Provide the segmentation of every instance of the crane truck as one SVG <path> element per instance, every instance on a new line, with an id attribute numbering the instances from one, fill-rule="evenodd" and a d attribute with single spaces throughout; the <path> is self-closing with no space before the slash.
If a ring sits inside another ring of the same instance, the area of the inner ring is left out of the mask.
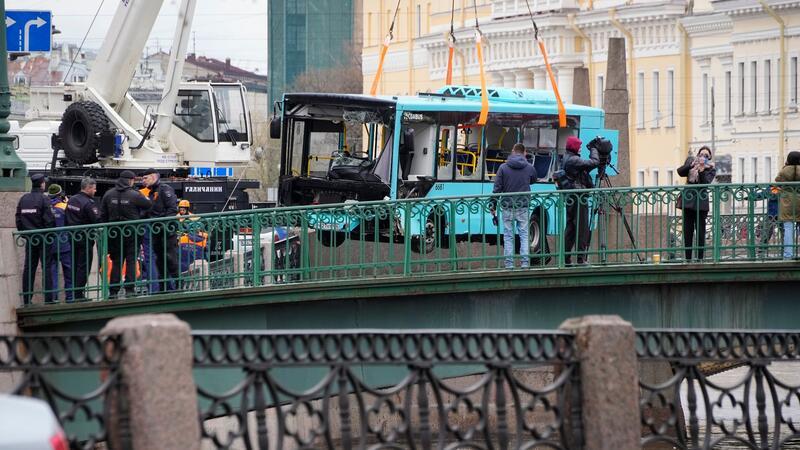
<path id="1" fill-rule="evenodd" d="M 46 140 L 52 155 L 47 174 L 51 181 L 62 185 L 68 194 L 78 192 L 81 178 L 88 175 L 97 178 L 99 195 L 113 184 L 121 171 L 154 168 L 161 173 L 163 181 L 173 186 L 178 196 L 192 201 L 196 213 L 251 208 L 246 189 L 260 188 L 259 181 L 241 179 L 251 159 L 252 123 L 246 100 L 246 90 L 240 83 L 182 82 L 181 77 L 197 0 L 182 0 L 166 72 L 165 84 L 160 102 L 155 110 L 146 109 L 131 96 L 128 91 L 141 55 L 164 0 L 125 0 L 119 2 L 107 34 L 85 82 L 58 86 L 58 95 L 48 92 L 50 113 L 61 112 L 60 123 L 46 120 L 35 121 L 10 131 L 20 137 L 20 154 L 23 159 L 34 152 L 25 146 L 31 135 L 51 133 Z"/>

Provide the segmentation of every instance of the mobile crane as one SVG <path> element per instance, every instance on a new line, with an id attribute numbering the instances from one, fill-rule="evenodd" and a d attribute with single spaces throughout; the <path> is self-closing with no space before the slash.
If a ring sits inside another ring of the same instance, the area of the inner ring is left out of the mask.
<path id="1" fill-rule="evenodd" d="M 62 184 L 67 193 L 78 192 L 81 177 L 91 175 L 97 179 L 100 193 L 111 186 L 121 171 L 154 168 L 162 174 L 162 179 L 174 187 L 178 196 L 190 200 L 195 207 L 195 213 L 248 208 L 250 204 L 245 189 L 261 187 L 256 180 L 242 180 L 241 176 L 251 159 L 252 123 L 245 96 L 245 88 L 240 83 L 180 82 L 197 0 L 182 0 L 166 72 L 165 86 L 156 112 L 147 111 L 128 92 L 139 60 L 164 0 L 124 0 L 119 3 L 108 32 L 85 83 L 76 83 L 63 86 L 63 102 L 58 102 L 64 109 L 58 129 L 51 137 L 52 160 L 47 174 L 51 181 Z M 20 155 L 25 159 L 24 145 Z"/>

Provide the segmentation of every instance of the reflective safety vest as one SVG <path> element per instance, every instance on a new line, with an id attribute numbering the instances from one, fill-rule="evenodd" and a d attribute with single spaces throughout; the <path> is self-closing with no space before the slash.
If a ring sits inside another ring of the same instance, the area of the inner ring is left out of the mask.
<path id="1" fill-rule="evenodd" d="M 194 245 L 204 249 L 207 247 L 208 233 L 201 230 L 193 230 L 182 233 L 178 241 L 179 246 L 184 245 Z M 191 221 L 195 221 L 200 218 L 193 215 L 179 215 L 179 221 L 183 222 L 187 218 Z"/>

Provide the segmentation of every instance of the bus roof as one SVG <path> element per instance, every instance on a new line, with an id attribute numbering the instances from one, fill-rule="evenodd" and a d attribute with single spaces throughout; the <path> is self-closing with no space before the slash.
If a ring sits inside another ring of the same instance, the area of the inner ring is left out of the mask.
<path id="1" fill-rule="evenodd" d="M 481 88 L 474 86 L 461 86 L 455 85 L 443 87 L 434 93 L 422 93 L 412 96 L 371 96 L 363 94 L 303 93 L 287 93 L 284 97 L 285 101 L 292 104 L 347 105 L 369 108 L 396 108 L 404 110 L 429 111 L 479 111 L 481 104 Z M 557 105 L 554 92 L 546 90 L 502 88 L 488 87 L 490 112 L 502 112 L 548 114 L 557 114 Z M 572 104 L 564 104 L 568 115 L 591 116 L 604 116 L 602 109 Z"/>

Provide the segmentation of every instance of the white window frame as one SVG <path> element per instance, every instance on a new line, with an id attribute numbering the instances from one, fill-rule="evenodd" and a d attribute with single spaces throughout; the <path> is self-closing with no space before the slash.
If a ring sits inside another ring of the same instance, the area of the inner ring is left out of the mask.
<path id="1" fill-rule="evenodd" d="M 637 129 L 643 129 L 645 126 L 645 91 L 644 78 L 645 80 L 644 72 L 637 72 L 637 93 L 636 91 L 637 98 L 636 100 L 637 104 Z"/>
<path id="2" fill-rule="evenodd" d="M 772 170 L 772 157 L 770 156 L 765 156 L 764 158 L 765 178 L 765 182 L 769 182 L 773 181 Z"/>
<path id="3" fill-rule="evenodd" d="M 758 61 L 750 61 L 750 113 L 753 115 L 757 114 L 758 102 Z"/>
<path id="4" fill-rule="evenodd" d="M 758 183 L 758 158 L 757 156 L 753 156 L 752 158 L 751 156 L 751 179 L 753 183 Z"/>
<path id="5" fill-rule="evenodd" d="M 637 173 L 637 182 L 639 187 L 641 187 L 645 186 L 645 171 L 640 169 Z"/>
<path id="6" fill-rule="evenodd" d="M 763 110 L 764 114 L 770 114 L 772 107 L 772 62 L 769 58 L 764 61 L 764 66 L 763 70 L 764 74 L 764 89 Z"/>
<path id="7" fill-rule="evenodd" d="M 738 110 L 737 114 L 741 116 L 745 115 L 746 111 L 745 90 L 746 90 L 745 67 L 745 62 L 738 62 L 738 87 L 739 93 Z"/>
<path id="8" fill-rule="evenodd" d="M 732 71 L 729 70 L 725 72 L 725 123 L 731 123 L 732 119 Z"/>
<path id="9" fill-rule="evenodd" d="M 742 184 L 744 184 L 746 179 L 745 157 L 739 157 L 738 160 L 739 170 L 740 174 L 739 181 Z"/>
<path id="10" fill-rule="evenodd" d="M 598 75 L 596 78 L 595 85 L 596 91 L 595 95 L 596 99 L 595 98 L 596 103 L 595 107 L 599 108 L 603 108 L 604 96 L 604 87 L 605 82 L 604 75 Z"/>
<path id="11" fill-rule="evenodd" d="M 653 71 L 652 74 L 653 79 L 652 80 L 652 99 L 652 110 L 653 112 L 651 128 L 660 128 L 660 118 L 661 114 L 660 107 L 660 75 L 659 71 Z"/>
<path id="12" fill-rule="evenodd" d="M 666 169 L 667 179 L 667 185 L 669 186 L 673 186 L 674 184 L 674 174 L 673 170 L 669 169 L 667 171 Z"/>
<path id="13" fill-rule="evenodd" d="M 789 96 L 790 100 L 790 106 L 797 107 L 798 105 L 798 56 L 792 56 L 790 59 L 790 92 Z"/>
<path id="14" fill-rule="evenodd" d="M 658 169 L 653 169 L 651 179 L 652 177 L 652 185 L 655 186 L 660 186 L 660 181 L 659 177 L 660 173 Z"/>
<path id="15" fill-rule="evenodd" d="M 702 94 L 701 93 L 702 109 L 702 125 L 708 125 L 710 121 L 709 94 L 709 77 L 707 73 L 702 74 L 701 88 Z"/>
<path id="16" fill-rule="evenodd" d="M 674 103 L 675 105 L 675 93 L 674 86 L 675 88 L 674 77 L 674 70 L 669 69 L 667 72 L 667 127 L 675 127 Z"/>

